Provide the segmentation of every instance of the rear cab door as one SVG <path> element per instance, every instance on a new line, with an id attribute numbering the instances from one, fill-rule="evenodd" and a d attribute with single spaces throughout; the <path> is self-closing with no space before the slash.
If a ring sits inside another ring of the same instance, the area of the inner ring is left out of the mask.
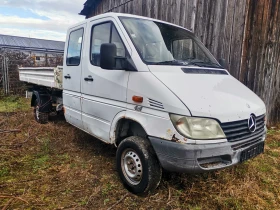
<path id="1" fill-rule="evenodd" d="M 63 102 L 65 110 L 65 115 L 66 121 L 75 126 L 83 129 L 82 119 L 81 114 L 81 83 L 82 61 L 82 53 L 84 45 L 83 43 L 86 31 L 86 23 L 79 25 L 69 29 L 67 35 L 65 50 L 64 56 L 63 77 Z"/>

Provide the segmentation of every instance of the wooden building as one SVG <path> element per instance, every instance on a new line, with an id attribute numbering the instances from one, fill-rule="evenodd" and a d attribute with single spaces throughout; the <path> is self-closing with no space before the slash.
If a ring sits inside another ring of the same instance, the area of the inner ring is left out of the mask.
<path id="1" fill-rule="evenodd" d="M 31 38 L 5 35 L 0 34 L 0 95 L 3 91 L 6 94 L 21 94 L 25 93 L 25 88 L 23 82 L 19 81 L 19 76 L 17 70 L 18 66 L 53 66 L 62 65 L 63 61 L 64 46 L 65 42 Z"/>
<path id="2" fill-rule="evenodd" d="M 33 60 L 33 65 L 36 66 L 54 66 L 61 65 L 61 59 L 63 56 L 65 43 L 61 41 L 46 40 L 33 38 L 14 36 L 8 35 L 4 35 L 0 34 L 0 54 L 3 55 L 5 51 L 16 52 L 21 52 L 27 55 Z"/>
<path id="3" fill-rule="evenodd" d="M 217 59 L 224 57 L 229 64 L 229 70 L 231 74 L 242 82 L 251 89 L 263 99 L 267 107 L 267 119 L 270 125 L 280 121 L 280 0 L 87 0 L 80 14 L 84 15 L 88 18 L 106 12 L 114 12 L 129 13 L 158 19 L 174 23 L 192 30 L 201 40 Z"/>

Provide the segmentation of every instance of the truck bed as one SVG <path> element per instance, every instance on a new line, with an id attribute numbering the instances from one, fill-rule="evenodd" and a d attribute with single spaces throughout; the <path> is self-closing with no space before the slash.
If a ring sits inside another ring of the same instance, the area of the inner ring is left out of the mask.
<path id="1" fill-rule="evenodd" d="M 23 81 L 29 83 L 53 88 L 62 89 L 62 84 L 63 78 L 62 80 L 63 72 L 63 68 L 62 66 L 58 66 L 56 67 L 23 67 L 19 68 L 19 77 L 20 81 Z"/>

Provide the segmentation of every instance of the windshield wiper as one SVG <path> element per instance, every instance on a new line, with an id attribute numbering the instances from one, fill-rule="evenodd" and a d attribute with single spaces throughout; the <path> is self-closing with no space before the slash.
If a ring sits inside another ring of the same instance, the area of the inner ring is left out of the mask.
<path id="1" fill-rule="evenodd" d="M 194 61 L 190 62 L 186 65 L 196 65 L 200 67 L 206 67 L 204 66 L 209 67 L 214 67 L 223 68 L 222 66 L 216 63 L 210 62 L 197 61 Z"/>
<path id="2" fill-rule="evenodd" d="M 176 60 L 171 60 L 169 61 L 164 61 L 152 63 L 151 65 L 177 65 L 182 63 Z"/>

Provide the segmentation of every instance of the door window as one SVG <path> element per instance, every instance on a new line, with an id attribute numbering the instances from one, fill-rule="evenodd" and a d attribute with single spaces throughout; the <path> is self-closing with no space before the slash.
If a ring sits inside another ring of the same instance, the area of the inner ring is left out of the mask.
<path id="1" fill-rule="evenodd" d="M 111 39 L 111 43 L 114 43 L 116 45 L 117 49 L 117 56 L 124 57 L 125 57 L 125 48 L 117 31 L 114 25 L 112 28 Z"/>
<path id="2" fill-rule="evenodd" d="M 77 66 L 80 64 L 81 54 L 82 45 L 83 33 L 83 28 L 76 30 L 71 32 L 69 36 L 69 37 L 66 62 L 67 66 Z"/>
<path id="3" fill-rule="evenodd" d="M 117 49 L 117 56 L 124 57 L 125 55 L 125 48 L 123 43 L 115 27 L 112 22 L 109 22 L 97 25 L 96 25 L 92 27 L 91 48 L 90 53 L 91 51 L 90 59 L 91 57 L 91 63 L 96 66 L 100 66 L 100 49 L 102 44 L 105 43 L 113 43 L 116 45 Z"/>
<path id="4" fill-rule="evenodd" d="M 105 23 L 93 27 L 92 32 L 91 51 L 91 61 L 93 65 L 100 66 L 100 50 L 101 44 L 110 42 L 110 37 L 111 23 Z"/>

